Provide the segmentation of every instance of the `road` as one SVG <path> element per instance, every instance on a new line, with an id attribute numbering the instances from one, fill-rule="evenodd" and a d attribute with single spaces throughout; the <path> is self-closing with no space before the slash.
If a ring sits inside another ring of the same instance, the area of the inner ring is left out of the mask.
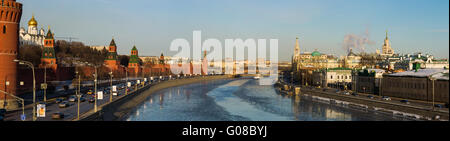
<path id="1" fill-rule="evenodd" d="M 55 104 L 55 99 L 51 99 L 46 105 L 46 117 L 38 117 L 36 121 L 57 121 L 64 120 L 69 121 L 77 118 L 78 102 L 69 102 L 68 107 L 60 108 L 56 102 Z M 83 97 L 85 97 L 86 101 L 80 103 L 80 117 L 84 113 L 94 108 L 94 102 L 88 102 L 88 98 L 94 95 L 88 95 L 82 91 Z M 22 110 L 18 110 L 13 112 L 7 113 L 4 120 L 7 121 L 21 121 Z M 125 88 L 126 82 L 115 84 L 119 90 L 117 96 L 113 96 L 113 101 L 119 98 L 125 94 Z M 25 110 L 26 120 L 24 121 L 32 121 L 32 104 L 25 106 Z M 108 103 L 110 100 L 110 93 L 105 91 L 103 95 L 103 99 L 97 101 L 97 106 Z M 64 113 L 64 119 L 52 119 L 52 114 L 59 112 Z M 128 82 L 132 82 L 132 86 L 130 87 L 130 91 L 127 93 L 132 93 L 136 87 L 136 80 L 131 80 Z M 102 91 L 110 86 L 106 86 L 104 87 L 97 87 L 98 91 Z M 161 82 L 170 79 L 166 76 L 161 81 Z M 156 76 L 154 83 L 160 82 Z M 139 84 L 138 88 L 142 88 L 143 86 Z M 179 79 L 188 78 L 192 78 L 190 77 L 184 77 Z M 151 83 L 146 83 L 145 85 L 146 86 Z M 86 87 L 82 89 L 87 91 Z M 141 77 L 140 81 L 143 82 L 143 80 Z M 67 101 L 67 97 L 64 97 L 66 100 Z M 119 88 L 123 87 L 123 89 Z M 171 78 L 174 79 L 176 78 Z"/>

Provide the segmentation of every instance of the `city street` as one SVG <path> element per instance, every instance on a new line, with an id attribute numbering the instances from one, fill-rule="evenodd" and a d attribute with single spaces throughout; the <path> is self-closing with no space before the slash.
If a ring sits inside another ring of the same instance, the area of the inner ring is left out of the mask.
<path id="1" fill-rule="evenodd" d="M 46 117 L 38 117 L 36 121 L 56 121 L 63 120 L 68 121 L 73 120 L 77 118 L 78 103 L 77 101 L 73 102 L 68 102 L 68 106 L 63 108 L 64 107 L 59 107 L 59 104 L 54 102 L 56 98 L 52 98 L 46 105 Z M 89 102 L 89 97 L 93 97 L 93 94 L 91 95 L 86 94 L 87 88 L 81 88 L 86 92 L 81 92 L 83 96 L 86 100 L 83 102 L 80 101 L 80 117 L 84 113 L 88 112 L 89 110 L 94 109 L 94 102 Z M 10 113 L 7 113 L 5 117 L 5 121 L 21 121 L 22 110 L 18 110 Z M 118 95 L 113 97 L 113 101 L 120 98 L 125 95 L 125 89 L 126 83 L 119 83 L 116 84 L 118 91 Z M 104 91 L 103 95 L 103 99 L 97 101 L 97 107 L 110 102 L 110 94 L 109 89 L 108 91 Z M 32 108 L 33 110 L 32 104 L 26 106 L 25 110 L 26 120 L 24 121 L 32 121 Z M 135 91 L 137 79 L 130 79 L 129 82 L 131 82 L 132 86 L 128 88 L 131 90 L 127 93 L 129 94 Z M 52 116 L 53 113 L 63 113 L 63 119 L 53 119 Z M 102 91 L 107 89 L 110 85 L 103 87 L 97 87 L 98 91 Z M 153 84 L 157 84 L 160 78 L 155 78 Z M 66 97 L 58 97 L 60 98 L 64 98 L 64 101 L 68 101 L 68 96 Z M 164 81 L 168 79 L 166 75 L 161 81 Z M 139 89 L 143 87 L 142 85 L 139 85 L 138 88 Z M 145 83 L 145 86 L 150 85 L 150 83 Z M 143 82 L 143 80 L 141 77 L 140 81 Z"/>

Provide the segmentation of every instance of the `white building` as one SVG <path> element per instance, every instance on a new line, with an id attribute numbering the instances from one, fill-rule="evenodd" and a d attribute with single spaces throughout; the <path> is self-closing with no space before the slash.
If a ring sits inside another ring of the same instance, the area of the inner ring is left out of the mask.
<path id="1" fill-rule="evenodd" d="M 108 50 L 110 48 L 107 46 L 90 46 L 90 48 L 91 48 L 98 51 Z"/>
<path id="2" fill-rule="evenodd" d="M 44 29 L 42 28 L 39 30 L 37 26 L 38 26 L 38 24 L 33 15 L 33 17 L 29 20 L 28 25 L 28 30 L 25 30 L 25 28 L 21 27 L 19 31 L 19 39 L 20 45 L 35 45 L 42 46 L 44 45 L 45 33 Z"/>

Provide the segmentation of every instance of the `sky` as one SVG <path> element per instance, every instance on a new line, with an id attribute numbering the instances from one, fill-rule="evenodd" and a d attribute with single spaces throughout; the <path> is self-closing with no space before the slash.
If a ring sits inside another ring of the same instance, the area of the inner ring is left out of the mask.
<path id="1" fill-rule="evenodd" d="M 162 52 L 166 55 L 173 55 L 178 52 L 169 52 L 170 43 L 176 38 L 185 38 L 192 44 L 192 34 L 194 30 L 202 30 L 202 40 L 213 38 L 225 43 L 224 39 L 279 39 L 279 59 L 287 61 L 291 59 L 295 44 L 295 38 L 299 36 L 301 52 L 311 52 L 316 50 L 322 53 L 331 54 L 338 56 L 346 54 L 344 39 L 347 35 L 364 36 L 372 43 L 365 45 L 364 52 L 375 52 L 375 48 L 380 50 L 387 32 L 392 46 L 396 53 L 412 53 L 419 52 L 431 54 L 439 58 L 449 58 L 449 0 L 443 0 L 16 0 L 24 4 L 21 26 L 27 28 L 27 24 L 33 13 L 40 27 L 47 29 L 48 25 L 57 37 L 74 37 L 88 45 L 108 45 L 113 36 L 117 44 L 119 54 L 129 54 L 134 44 L 138 48 L 140 56 L 158 56 Z M 363 51 L 355 49 L 355 53 Z"/>

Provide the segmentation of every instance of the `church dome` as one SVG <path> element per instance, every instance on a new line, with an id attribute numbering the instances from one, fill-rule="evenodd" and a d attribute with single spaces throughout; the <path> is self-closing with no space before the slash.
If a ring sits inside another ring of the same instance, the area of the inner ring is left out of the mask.
<path id="1" fill-rule="evenodd" d="M 314 56 L 312 57 L 321 56 L 321 53 L 317 51 L 313 51 L 315 52 L 311 52 L 313 53 L 310 55 Z"/>
<path id="2" fill-rule="evenodd" d="M 29 19 L 28 25 L 31 26 L 37 26 L 38 24 L 34 17 L 34 14 L 30 20 Z"/>

